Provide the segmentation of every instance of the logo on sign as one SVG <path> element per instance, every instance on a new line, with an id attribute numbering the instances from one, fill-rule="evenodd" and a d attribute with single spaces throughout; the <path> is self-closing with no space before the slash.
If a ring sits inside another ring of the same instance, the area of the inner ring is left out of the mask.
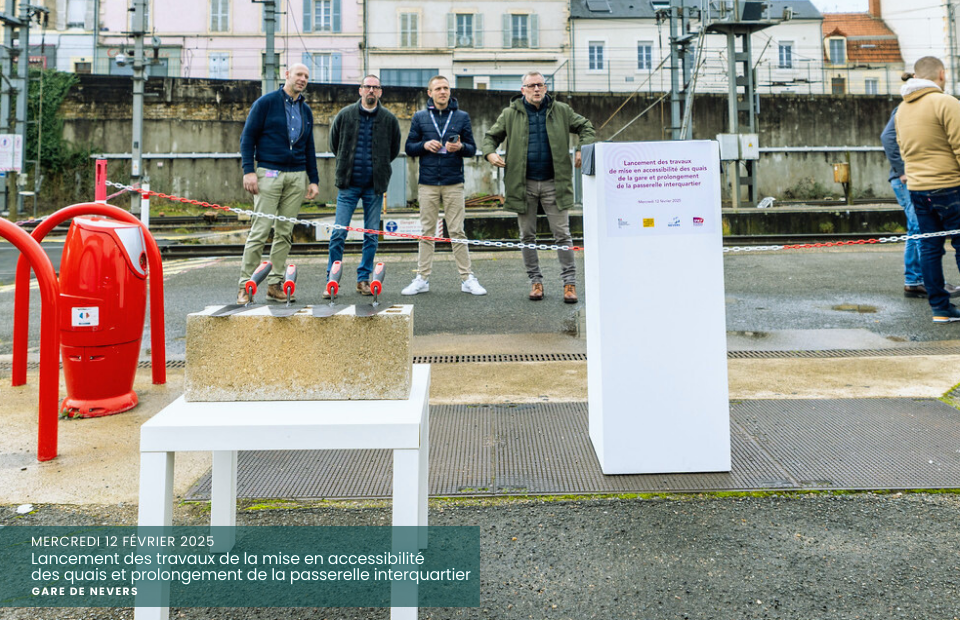
<path id="1" fill-rule="evenodd" d="M 99 326 L 99 307 L 73 307 L 71 313 L 71 326 L 76 327 L 95 327 Z"/>
<path id="2" fill-rule="evenodd" d="M 643 223 L 643 228 L 651 228 L 655 227 L 655 218 L 643 218 L 642 224 Z"/>
<path id="3" fill-rule="evenodd" d="M 703 226 L 705 220 L 701 217 L 693 217 L 693 225 L 696 226 Z"/>
<path id="4" fill-rule="evenodd" d="M 618 218 L 617 220 L 618 228 L 622 229 L 622 228 L 630 226 L 630 222 L 622 218 Z"/>
<path id="5" fill-rule="evenodd" d="M 398 225 L 396 221 L 390 220 L 392 221 L 387 221 L 385 225 L 385 230 L 388 232 L 396 232 L 398 229 Z"/>
<path id="6" fill-rule="evenodd" d="M 679 217 L 673 217 L 667 226 L 670 227 L 680 227 L 681 225 L 681 221 Z"/>

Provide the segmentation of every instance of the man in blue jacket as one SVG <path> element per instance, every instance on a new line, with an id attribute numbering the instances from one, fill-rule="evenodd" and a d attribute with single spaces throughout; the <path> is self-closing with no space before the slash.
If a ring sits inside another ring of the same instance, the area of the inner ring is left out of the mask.
<path id="1" fill-rule="evenodd" d="M 435 236 L 440 211 L 442 206 L 450 239 L 467 239 L 464 230 L 465 207 L 464 198 L 464 170 L 463 159 L 475 156 L 476 146 L 468 114 L 458 109 L 457 99 L 452 98 L 448 79 L 438 75 L 429 80 L 427 90 L 428 97 L 427 108 L 414 114 L 405 147 L 407 156 L 419 158 L 419 176 L 418 195 L 423 236 Z M 434 249 L 434 240 L 421 239 L 419 243 L 418 270 L 413 282 L 401 291 L 404 296 L 428 292 Z M 486 292 L 472 272 L 468 249 L 465 243 L 454 242 L 452 248 L 461 281 L 461 292 L 484 296 Z"/>
<path id="2" fill-rule="evenodd" d="M 309 79 L 309 70 L 304 64 L 296 64 L 287 69 L 284 87 L 264 95 L 254 102 L 248 115 L 240 140 L 244 189 L 254 195 L 254 212 L 296 219 L 304 199 L 311 200 L 318 195 L 318 174 L 313 136 L 313 115 L 303 96 Z M 237 303 L 249 303 L 249 297 L 243 287 L 261 261 L 263 248 L 272 228 L 275 233 L 269 256 L 274 268 L 268 279 L 267 299 L 285 301 L 286 297 L 282 290 L 282 282 L 287 256 L 290 251 L 294 222 L 255 216 L 244 248 Z"/>
<path id="3" fill-rule="evenodd" d="M 364 229 L 379 230 L 381 205 L 391 177 L 391 163 L 399 154 L 402 137 L 397 118 L 380 104 L 382 90 L 379 77 L 366 75 L 359 88 L 360 101 L 339 111 L 332 124 L 329 137 L 330 149 L 336 156 L 335 183 L 338 189 L 335 224 L 348 226 L 359 202 L 363 201 Z M 375 254 L 378 246 L 378 234 L 364 233 L 361 260 L 357 270 L 357 293 L 370 296 L 369 277 L 373 270 Z M 329 247 L 328 274 L 334 262 L 341 260 L 347 231 L 337 228 L 331 235 Z M 330 298 L 325 291 L 322 297 Z"/>

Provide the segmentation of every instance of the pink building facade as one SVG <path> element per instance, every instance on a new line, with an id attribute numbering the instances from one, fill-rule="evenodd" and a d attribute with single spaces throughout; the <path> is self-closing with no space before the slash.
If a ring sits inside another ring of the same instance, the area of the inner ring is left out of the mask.
<path id="1" fill-rule="evenodd" d="M 159 41 L 160 64 L 151 68 L 151 75 L 222 79 L 261 79 L 263 75 L 265 42 L 263 4 L 244 0 L 148 0 L 147 28 Z M 280 76 L 291 63 L 304 62 L 311 70 L 311 81 L 337 83 L 358 83 L 362 75 L 362 4 L 352 0 L 278 0 L 275 48 L 279 56 Z M 117 55 L 131 51 L 133 42 L 129 35 L 132 0 L 100 0 L 100 31 L 96 72 L 122 74 L 130 72 L 130 63 L 116 63 Z M 67 0 L 72 5 L 94 0 Z M 151 34 L 145 39 L 150 57 Z M 79 14 L 82 8 L 72 8 Z"/>

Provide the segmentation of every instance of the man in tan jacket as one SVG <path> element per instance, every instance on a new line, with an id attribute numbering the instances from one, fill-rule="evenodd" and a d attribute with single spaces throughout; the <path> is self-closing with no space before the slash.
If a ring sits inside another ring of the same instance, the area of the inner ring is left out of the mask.
<path id="1" fill-rule="evenodd" d="M 905 83 L 901 90 L 903 101 L 896 114 L 896 133 L 905 167 L 907 183 L 916 212 L 921 234 L 960 230 L 960 101 L 942 91 L 946 81 L 944 64 L 935 57 L 923 57 L 915 63 L 914 77 Z M 921 238 L 920 254 L 923 277 L 935 323 L 960 322 L 960 310 L 952 304 L 945 288 L 942 264 L 945 236 Z M 960 234 L 951 237 L 960 270 Z"/>

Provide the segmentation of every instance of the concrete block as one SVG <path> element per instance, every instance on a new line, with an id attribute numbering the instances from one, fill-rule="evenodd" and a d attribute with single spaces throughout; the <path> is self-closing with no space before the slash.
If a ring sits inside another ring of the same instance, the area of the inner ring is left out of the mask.
<path id="1" fill-rule="evenodd" d="M 187 316 L 185 391 L 186 401 L 352 400 L 408 399 L 411 386 L 412 366 L 413 305 L 396 305 L 372 317 L 356 317 L 353 305 L 332 317 L 314 318 L 311 306 L 289 317 L 275 317 L 264 307 L 225 317 L 208 316 L 222 306 L 211 307 Z"/>

